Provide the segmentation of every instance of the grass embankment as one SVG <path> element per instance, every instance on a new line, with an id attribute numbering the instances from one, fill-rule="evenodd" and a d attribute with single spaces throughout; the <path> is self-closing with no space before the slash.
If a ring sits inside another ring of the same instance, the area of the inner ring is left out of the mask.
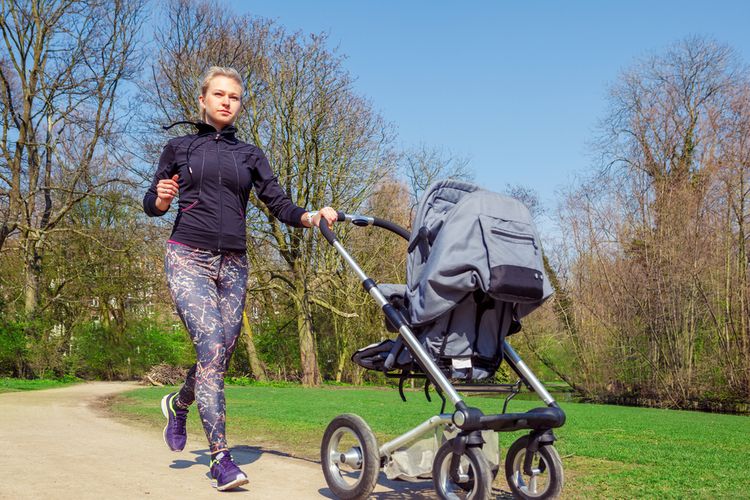
<path id="1" fill-rule="evenodd" d="M 35 379 L 31 380 L 10 378 L 0 378 L 0 393 L 33 390 L 48 389 L 61 387 L 73 384 L 80 381 L 76 379 L 55 380 L 53 379 Z"/>
<path id="2" fill-rule="evenodd" d="M 739 416 L 574 403 L 562 403 L 568 419 L 566 425 L 555 431 L 559 439 L 556 445 L 562 457 L 566 475 L 565 498 L 736 498 L 750 495 L 750 454 L 750 418 Z M 330 420 L 339 413 L 357 413 L 369 423 L 380 443 L 410 429 L 440 410 L 437 396 L 429 404 L 419 392 L 407 392 L 408 403 L 401 402 L 396 391 L 380 389 L 275 387 L 261 386 L 242 387 L 228 386 L 226 392 L 228 407 L 228 434 L 231 444 L 258 445 L 309 458 L 318 458 L 321 437 Z M 141 421 L 160 430 L 164 425 L 158 401 L 170 388 L 148 388 L 130 392 L 115 402 L 113 409 L 120 415 Z M 487 414 L 501 410 L 501 399 L 469 398 L 469 403 L 479 407 Z M 190 412 L 188 432 L 203 436 L 196 410 Z M 531 401 L 513 401 L 508 411 L 521 411 L 541 404 Z M 501 449 L 506 450 L 520 433 L 500 434 Z"/>

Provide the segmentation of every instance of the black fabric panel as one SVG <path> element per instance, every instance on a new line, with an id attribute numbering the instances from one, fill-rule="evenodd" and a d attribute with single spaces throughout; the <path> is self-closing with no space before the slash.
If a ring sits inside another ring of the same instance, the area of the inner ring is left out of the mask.
<path id="1" fill-rule="evenodd" d="M 490 295 L 501 296 L 513 296 L 528 299 L 541 300 L 543 296 L 543 280 L 542 273 L 537 270 L 524 267 L 508 265 L 502 265 L 491 268 L 490 281 Z"/>

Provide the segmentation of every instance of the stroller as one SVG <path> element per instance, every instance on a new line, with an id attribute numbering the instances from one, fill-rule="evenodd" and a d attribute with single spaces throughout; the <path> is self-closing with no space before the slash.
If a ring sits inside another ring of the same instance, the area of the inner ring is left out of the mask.
<path id="1" fill-rule="evenodd" d="M 420 479 L 431 476 L 439 498 L 490 498 L 493 480 L 500 467 L 497 432 L 530 430 L 509 447 L 504 464 L 505 475 L 514 496 L 526 499 L 555 498 L 563 488 L 563 470 L 552 429 L 563 426 L 566 416 L 538 379 L 507 342 L 506 337 L 520 330 L 520 320 L 544 302 L 553 292 L 544 271 L 539 239 L 527 209 L 518 201 L 461 181 L 447 180 L 431 185 L 418 205 L 412 233 L 393 223 L 372 217 L 339 213 L 339 219 L 360 226 L 377 226 L 391 231 L 408 240 L 407 285 L 378 284 L 363 272 L 323 220 L 319 229 L 362 281 L 363 286 L 383 310 L 388 330 L 398 333 L 398 337 L 362 348 L 351 357 L 357 364 L 399 379 L 399 392 L 404 401 L 404 380 L 425 379 L 424 392 L 429 401 L 429 385 L 433 386 L 442 400 L 441 412 L 402 435 L 379 446 L 368 424 L 356 414 L 343 414 L 333 419 L 326 429 L 321 446 L 321 465 L 329 488 L 339 499 L 366 498 L 375 486 L 381 469 L 389 478 Z M 468 406 L 457 391 L 507 393 L 501 413 L 486 415 L 479 409 Z M 520 413 L 506 413 L 508 401 L 520 391 L 522 384 L 535 392 L 547 406 Z M 504 359 L 519 378 L 517 384 L 493 384 L 494 374 Z"/>

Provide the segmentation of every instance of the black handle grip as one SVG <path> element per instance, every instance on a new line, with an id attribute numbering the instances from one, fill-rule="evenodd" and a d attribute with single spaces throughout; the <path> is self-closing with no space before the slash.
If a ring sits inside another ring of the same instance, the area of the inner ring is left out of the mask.
<path id="1" fill-rule="evenodd" d="M 329 244 L 333 245 L 336 240 L 336 237 L 329 226 L 327 221 L 325 218 L 321 218 L 319 225 L 319 228 L 322 234 L 329 243 Z"/>
<path id="2" fill-rule="evenodd" d="M 390 221 L 382 219 L 375 217 L 374 219 L 373 226 L 383 228 L 388 230 L 400 236 L 404 239 L 408 241 L 410 238 L 410 232 L 404 228 Z"/>
<path id="3" fill-rule="evenodd" d="M 319 228 L 322 234 L 329 243 L 329 244 L 333 245 L 337 239 L 330 227 L 327 220 L 323 217 L 320 218 Z M 346 221 L 346 216 L 345 212 L 337 211 L 338 221 Z"/>

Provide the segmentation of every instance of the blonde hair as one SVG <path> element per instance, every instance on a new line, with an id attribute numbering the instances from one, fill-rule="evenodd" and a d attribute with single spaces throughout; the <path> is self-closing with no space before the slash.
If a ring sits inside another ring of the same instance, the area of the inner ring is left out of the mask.
<path id="1" fill-rule="evenodd" d="M 222 76 L 227 77 L 235 81 L 240 87 L 243 93 L 244 91 L 244 84 L 238 71 L 233 68 L 228 67 L 212 66 L 203 75 L 201 86 L 201 96 L 205 96 L 211 81 L 218 76 Z M 206 113 L 205 108 L 200 110 L 200 117 L 202 121 L 206 122 Z"/>

